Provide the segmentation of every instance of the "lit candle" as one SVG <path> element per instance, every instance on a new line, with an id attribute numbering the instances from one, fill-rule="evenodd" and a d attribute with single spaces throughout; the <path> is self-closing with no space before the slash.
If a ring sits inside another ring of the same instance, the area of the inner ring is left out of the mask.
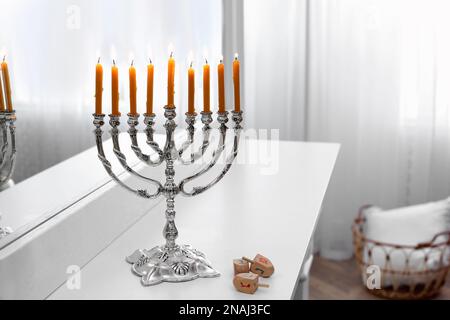
<path id="1" fill-rule="evenodd" d="M 153 114 L 153 103 L 154 77 L 154 66 L 150 58 L 150 62 L 147 68 L 147 108 L 146 113 L 149 115 Z"/>
<path id="2" fill-rule="evenodd" d="M 167 105 L 170 109 L 174 107 L 174 88 L 175 68 L 175 61 L 173 57 L 173 53 L 171 53 L 168 64 L 168 101 Z"/>
<path id="3" fill-rule="evenodd" d="M 133 115 L 137 115 L 137 110 L 136 95 L 137 91 L 136 80 L 136 70 L 134 66 L 134 61 L 132 61 L 129 70 L 129 75 L 130 95 L 130 114 Z"/>
<path id="4" fill-rule="evenodd" d="M 195 112 L 195 71 L 192 66 L 192 61 L 188 70 L 188 113 L 190 114 L 194 114 Z"/>
<path id="5" fill-rule="evenodd" d="M 119 107 L 119 72 L 118 68 L 115 63 L 115 60 L 113 60 L 112 73 L 112 115 L 115 116 L 120 116 Z"/>
<path id="6" fill-rule="evenodd" d="M 204 111 L 205 113 L 209 113 L 211 111 L 210 106 L 210 67 L 207 60 L 203 68 L 203 95 Z"/>
<path id="7" fill-rule="evenodd" d="M 223 113 L 224 112 L 226 111 L 225 102 L 225 85 L 224 68 L 223 59 L 221 59 L 219 64 L 218 67 L 218 83 L 219 103 L 219 112 Z"/>
<path id="8" fill-rule="evenodd" d="M 96 101 L 95 112 L 97 115 L 102 114 L 102 103 L 103 83 L 103 68 L 100 62 L 100 57 L 96 66 L 96 91 L 95 95 Z"/>
<path id="9" fill-rule="evenodd" d="M 235 54 L 235 59 L 233 63 L 233 73 L 234 91 L 235 109 L 236 113 L 241 111 L 240 104 L 240 63 L 238 59 L 238 54 Z"/>
<path id="10" fill-rule="evenodd" d="M 6 56 L 3 56 L 3 61 L 1 65 L 2 72 L 4 84 L 5 95 L 6 105 L 8 112 L 12 112 L 13 110 L 13 106 L 11 96 L 10 78 L 9 75 L 8 65 L 5 60 Z"/>

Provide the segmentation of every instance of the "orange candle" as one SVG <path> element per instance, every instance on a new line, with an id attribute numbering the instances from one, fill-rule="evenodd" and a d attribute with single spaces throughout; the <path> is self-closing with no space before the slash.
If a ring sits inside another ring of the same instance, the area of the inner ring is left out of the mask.
<path id="1" fill-rule="evenodd" d="M 0 112 L 4 112 L 5 110 L 5 106 L 3 92 L 3 87 L 1 77 L 0 78 Z"/>
<path id="2" fill-rule="evenodd" d="M 8 65 L 6 62 L 4 56 L 1 66 L 4 84 L 5 96 L 6 104 L 8 112 L 12 112 L 13 110 L 13 106 L 11 96 L 10 78 L 9 75 Z"/>
<path id="3" fill-rule="evenodd" d="M 218 83 L 219 103 L 219 112 L 221 112 L 222 113 L 226 111 L 225 102 L 225 86 L 224 67 L 223 60 L 221 60 L 218 66 Z"/>
<path id="4" fill-rule="evenodd" d="M 102 103 L 103 83 L 103 68 L 101 64 L 100 63 L 100 57 L 96 66 L 96 91 L 95 96 L 96 100 L 95 111 L 96 114 L 102 114 Z"/>
<path id="5" fill-rule="evenodd" d="M 188 113 L 190 114 L 194 114 L 195 112 L 195 71 L 192 66 L 192 62 L 188 71 Z"/>
<path id="6" fill-rule="evenodd" d="M 173 57 L 173 53 L 171 53 L 168 64 L 168 101 L 167 105 L 170 109 L 174 107 L 174 89 L 175 65 L 175 61 Z"/>
<path id="7" fill-rule="evenodd" d="M 154 66 L 151 60 L 150 59 L 150 63 L 147 68 L 147 108 L 146 113 L 149 115 L 153 114 L 153 103 L 154 77 Z"/>
<path id="8" fill-rule="evenodd" d="M 130 114 L 133 115 L 137 115 L 137 110 L 136 95 L 137 91 L 136 78 L 136 70 L 134 66 L 134 62 L 132 62 L 130 67 L 129 70 L 129 75 L 130 95 Z"/>
<path id="9" fill-rule="evenodd" d="M 233 63 L 233 73 L 234 91 L 235 109 L 236 113 L 241 111 L 240 104 L 240 63 L 238 59 L 238 55 L 236 53 L 235 58 L 235 59 Z"/>
<path id="10" fill-rule="evenodd" d="M 120 116 L 119 107 L 119 72 L 118 68 L 115 63 L 115 61 L 113 61 L 112 72 L 112 115 L 115 116 Z"/>
<path id="11" fill-rule="evenodd" d="M 205 113 L 209 113 L 211 111 L 210 106 L 210 67 L 208 63 L 208 61 L 206 61 L 206 63 L 203 68 L 203 95 L 204 111 Z"/>

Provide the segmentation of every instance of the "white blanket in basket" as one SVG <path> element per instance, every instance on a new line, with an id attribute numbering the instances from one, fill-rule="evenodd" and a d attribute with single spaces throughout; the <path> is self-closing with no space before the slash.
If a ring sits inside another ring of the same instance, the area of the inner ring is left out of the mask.
<path id="1" fill-rule="evenodd" d="M 371 207 L 365 212 L 366 222 L 364 226 L 364 233 L 366 238 L 380 242 L 399 245 L 408 245 L 415 246 L 420 243 L 430 242 L 438 233 L 450 230 L 450 197 L 445 200 L 385 211 L 377 207 Z M 372 264 L 380 266 L 383 269 L 389 263 L 389 269 L 400 271 L 405 270 L 407 258 L 409 259 L 408 268 L 411 271 L 421 271 L 428 268 L 435 269 L 449 263 L 449 257 L 450 253 L 447 251 L 443 257 L 440 251 L 434 249 L 412 250 L 395 250 L 390 253 L 390 261 L 386 261 L 386 252 L 376 246 L 372 253 Z M 367 249 L 365 250 L 365 259 L 369 259 Z M 428 255 L 428 260 L 424 259 L 425 255 Z M 443 239 L 435 239 L 438 241 Z"/>

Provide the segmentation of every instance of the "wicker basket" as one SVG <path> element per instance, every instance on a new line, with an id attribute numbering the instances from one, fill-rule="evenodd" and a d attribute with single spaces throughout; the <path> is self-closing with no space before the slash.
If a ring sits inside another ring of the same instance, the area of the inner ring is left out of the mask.
<path id="1" fill-rule="evenodd" d="M 365 211 L 372 206 L 364 206 L 360 211 L 352 226 L 354 247 L 356 259 L 362 275 L 363 284 L 367 288 L 367 280 L 370 275 L 367 271 L 370 266 L 374 265 L 374 251 L 378 256 L 383 255 L 383 265 L 378 265 L 381 275 L 379 289 L 368 289 L 369 292 L 379 297 L 393 299 L 426 299 L 436 296 L 445 283 L 447 274 L 449 270 L 448 258 L 450 255 L 450 231 L 437 234 L 430 242 L 418 244 L 417 246 L 403 246 L 394 244 L 382 243 L 364 237 Z M 392 259 L 395 255 L 397 260 L 404 257 L 403 269 L 401 270 L 393 266 Z M 439 262 L 437 266 L 430 267 L 428 263 L 431 255 L 434 260 Z M 417 265 L 418 261 L 416 257 L 420 257 L 421 266 L 418 271 Z M 414 256 L 414 268 L 411 261 Z"/>

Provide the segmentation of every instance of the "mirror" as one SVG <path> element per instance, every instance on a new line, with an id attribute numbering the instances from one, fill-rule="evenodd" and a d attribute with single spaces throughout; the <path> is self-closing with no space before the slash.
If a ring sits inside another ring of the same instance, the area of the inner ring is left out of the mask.
<path id="1" fill-rule="evenodd" d="M 184 60 L 194 51 L 195 68 L 200 75 L 205 53 L 212 60 L 220 58 L 222 47 L 222 4 L 221 0 L 173 1 L 142 1 L 100 0 L 95 2 L 84 0 L 42 0 L 38 2 L 31 0 L 2 0 L 0 14 L 0 49 L 9 67 L 12 103 L 16 111 L 15 136 L 17 150 L 14 170 L 11 174 L 12 180 L 2 184 L 0 195 L 0 225 L 6 234 L 9 226 L 13 232 L 0 240 L 0 249 L 47 221 L 94 190 L 108 179 L 94 152 L 88 153 L 95 144 L 92 120 L 95 98 L 95 67 L 100 56 L 104 67 L 104 112 L 109 113 L 111 102 L 110 81 L 112 58 L 116 59 L 120 72 L 120 107 L 123 114 L 129 111 L 128 70 L 132 58 L 137 71 L 138 101 L 138 112 L 143 113 L 145 108 L 145 95 L 146 65 L 151 57 L 155 66 L 155 89 L 154 102 L 158 117 L 162 117 L 166 96 L 167 47 L 173 43 L 175 54 L 180 57 L 175 78 L 175 87 L 187 86 L 187 79 L 182 72 L 190 62 Z M 181 114 L 187 111 L 187 96 L 183 96 L 181 90 L 175 101 Z M 12 145 L 9 120 L 5 121 L 9 149 Z M 10 148 L 4 157 L 10 165 Z M 6 171 L 1 173 L 2 179 L 10 174 Z M 121 126 L 122 131 L 126 131 L 126 123 Z M 104 139 L 110 139 L 106 132 Z M 216 99 L 213 93 L 211 99 Z"/>

